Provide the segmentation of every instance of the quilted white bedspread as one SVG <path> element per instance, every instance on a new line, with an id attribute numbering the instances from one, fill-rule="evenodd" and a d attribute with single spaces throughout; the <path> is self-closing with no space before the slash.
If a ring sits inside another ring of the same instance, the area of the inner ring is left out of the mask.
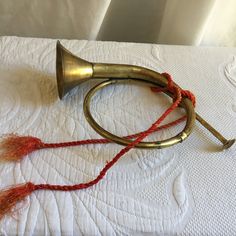
<path id="1" fill-rule="evenodd" d="M 150 150 L 135 149 L 126 154 L 109 172 L 100 183 L 89 189 L 71 192 L 36 191 L 24 202 L 17 205 L 18 211 L 11 216 L 4 217 L 0 223 L 0 235 L 125 235 L 155 234 L 180 235 L 236 235 L 236 145 L 227 151 L 220 152 L 220 143 L 209 132 L 196 122 L 193 133 L 185 142 L 167 149 L 159 150 L 154 149 Z M 55 74 L 55 40 L 8 37 L 0 37 L 0 133 L 18 133 L 22 135 L 33 135 L 49 142 L 67 141 L 100 137 L 87 123 L 82 112 L 83 97 L 96 82 L 86 83 L 75 89 L 62 101 L 58 99 Z M 197 112 L 228 138 L 236 137 L 236 48 L 205 48 L 128 43 L 61 40 L 62 44 L 75 54 L 90 61 L 140 65 L 161 72 L 169 72 L 180 86 L 193 92 L 197 99 Z M 92 145 L 68 148 L 42 150 L 31 154 L 20 163 L 0 163 L 0 188 L 29 181 L 36 183 L 67 184 L 81 183 L 95 178 L 105 163 L 113 157 L 122 147 L 116 144 Z M 107 129 L 119 135 L 131 134 L 148 128 L 171 102 L 165 95 L 152 93 L 148 87 L 130 83 L 110 86 L 99 93 L 93 100 L 92 111 L 98 122 Z M 179 126 L 154 135 L 148 139 L 163 139 L 171 136 L 184 126 Z M 165 122 L 179 116 L 181 112 L 177 112 Z"/>

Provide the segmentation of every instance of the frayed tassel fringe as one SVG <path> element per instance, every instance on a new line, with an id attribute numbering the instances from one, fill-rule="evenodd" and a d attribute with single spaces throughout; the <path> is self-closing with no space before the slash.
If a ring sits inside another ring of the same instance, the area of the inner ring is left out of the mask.
<path id="1" fill-rule="evenodd" d="M 22 160 L 25 156 L 41 148 L 42 148 L 43 144 L 41 140 L 37 138 L 29 136 L 19 136 L 15 134 L 11 134 L 9 135 L 3 136 L 1 141 L 0 142 L 0 161 L 10 162 L 14 162 Z"/>
<path id="2" fill-rule="evenodd" d="M 0 221 L 5 215 L 10 214 L 14 211 L 14 207 L 15 207 L 17 203 L 23 200 L 28 196 L 35 190 L 35 186 L 33 183 L 29 182 L 28 183 L 19 185 L 0 191 Z"/>

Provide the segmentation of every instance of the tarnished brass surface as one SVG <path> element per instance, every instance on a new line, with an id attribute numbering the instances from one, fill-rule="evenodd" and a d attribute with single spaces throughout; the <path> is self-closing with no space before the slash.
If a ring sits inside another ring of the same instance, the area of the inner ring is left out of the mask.
<path id="1" fill-rule="evenodd" d="M 196 118 L 199 122 L 200 123 L 214 135 L 223 145 L 222 147 L 223 149 L 227 149 L 231 147 L 235 142 L 235 139 L 232 139 L 228 140 L 225 138 L 214 128 L 206 121 L 200 116 L 196 113 Z"/>
<path id="2" fill-rule="evenodd" d="M 57 75 L 58 93 L 61 100 L 65 95 L 66 94 L 75 87 L 84 82 L 90 79 L 93 75 L 93 66 L 91 63 L 84 60 L 75 56 L 62 46 L 58 40 L 56 50 L 57 53 L 56 58 L 56 73 Z"/>
<path id="3" fill-rule="evenodd" d="M 168 147 L 183 141 L 184 140 L 190 135 L 192 128 L 194 124 L 195 118 L 194 108 L 192 103 L 189 99 L 185 98 L 184 98 L 182 103 L 182 107 L 184 108 L 186 112 L 187 118 L 186 124 L 182 132 L 171 138 L 164 140 L 160 141 L 148 142 L 140 142 L 140 143 L 136 145 L 136 147 L 141 148 L 159 148 L 157 149 Z M 133 141 L 115 135 L 102 128 L 94 119 L 91 114 L 90 109 L 90 105 L 92 97 L 97 91 L 111 84 L 112 84 L 124 81 L 125 80 L 117 80 L 115 79 L 111 80 L 111 79 L 100 83 L 90 90 L 87 94 L 84 100 L 84 113 L 87 120 L 97 133 L 98 133 L 102 136 L 119 144 L 123 145 L 127 145 Z M 150 81 L 141 81 L 154 85 L 159 85 L 157 80 L 156 82 Z"/>
<path id="4" fill-rule="evenodd" d="M 82 83 L 91 80 L 104 80 L 104 78 L 109 78 L 109 80 L 99 84 L 89 91 L 84 101 L 84 111 L 86 118 L 92 127 L 102 136 L 119 144 L 128 145 L 131 141 L 117 136 L 110 133 L 97 124 L 91 115 L 90 110 L 90 104 L 91 98 L 96 91 L 113 83 L 129 80 L 134 80 L 149 83 L 161 87 L 167 86 L 167 79 L 159 73 L 143 67 L 130 65 L 113 64 L 91 63 L 80 58 L 74 55 L 62 46 L 58 40 L 57 45 L 56 68 L 57 76 L 58 92 L 60 99 L 61 99 L 72 89 Z M 185 109 L 187 117 L 186 126 L 185 124 L 184 130 L 175 136 L 166 140 L 153 142 L 141 142 L 135 147 L 144 148 L 161 148 L 168 147 L 181 142 L 189 136 L 193 128 L 195 122 L 195 118 L 219 140 L 221 141 L 225 149 L 233 145 L 236 140 L 228 140 L 226 139 L 200 116 L 194 112 L 194 108 L 192 102 L 187 98 L 184 97 L 180 105 Z M 168 96 L 172 96 L 171 92 L 167 92 Z"/>

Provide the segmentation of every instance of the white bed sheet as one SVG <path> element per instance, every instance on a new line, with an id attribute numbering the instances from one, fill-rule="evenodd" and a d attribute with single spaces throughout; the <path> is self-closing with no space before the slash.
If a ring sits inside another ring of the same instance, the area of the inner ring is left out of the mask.
<path id="1" fill-rule="evenodd" d="M 22 204 L 18 205 L 21 211 L 13 217 L 7 216 L 0 223 L 0 233 L 4 235 L 18 234 L 23 235 L 43 234 L 64 235 L 134 235 L 148 233 L 159 234 L 200 235 L 236 235 L 236 147 L 220 153 L 220 145 L 216 139 L 197 123 L 193 133 L 184 143 L 164 150 L 132 150 L 121 159 L 99 184 L 89 189 L 71 192 L 36 191 Z M 84 84 L 72 91 L 64 101 L 58 101 L 55 74 L 55 40 L 9 37 L 0 37 L 0 134 L 15 132 L 25 135 L 34 135 L 48 142 L 65 141 L 100 137 L 86 122 L 82 110 L 83 97 L 94 82 Z M 169 72 L 178 84 L 194 93 L 197 99 L 197 111 L 208 121 L 227 137 L 236 137 L 236 48 L 205 48 L 143 44 L 70 40 L 61 40 L 62 44 L 74 53 L 85 59 L 96 62 L 123 63 L 139 65 L 161 72 Z M 91 180 L 97 175 L 107 160 L 111 159 L 122 147 L 115 144 L 108 144 L 39 151 L 32 154 L 20 163 L 0 164 L 0 189 L 13 184 L 29 181 L 36 183 L 73 184 Z M 147 87 L 129 84 L 109 87 L 94 98 L 92 108 L 95 117 L 105 127 L 116 134 L 125 135 L 146 129 L 161 113 L 170 101 L 162 95 L 153 94 Z M 184 125 L 172 129 L 150 138 L 165 138 L 171 136 Z M 178 117 L 176 112 L 172 117 Z"/>

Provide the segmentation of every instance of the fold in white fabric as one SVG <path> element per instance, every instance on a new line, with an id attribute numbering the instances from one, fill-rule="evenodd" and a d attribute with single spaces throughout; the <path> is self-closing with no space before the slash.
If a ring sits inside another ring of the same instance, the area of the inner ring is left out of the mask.
<path id="1" fill-rule="evenodd" d="M 0 233 L 4 235 L 62 234 L 71 235 L 133 235 L 149 233 L 158 234 L 199 235 L 231 235 L 236 233 L 235 217 L 236 213 L 236 190 L 235 186 L 236 172 L 236 147 L 220 153 L 220 143 L 197 122 L 193 132 L 185 142 L 167 149 L 159 150 L 148 150 L 134 149 L 124 156 L 111 170 L 99 184 L 87 190 L 68 192 L 38 191 L 34 193 L 24 202 L 17 205 L 18 211 L 11 216 L 6 216 L 0 223 Z M 83 99 L 86 93 L 96 82 L 90 82 L 75 89 L 62 101 L 58 100 L 55 75 L 55 40 L 8 37 L 0 37 L 0 133 L 18 133 L 22 135 L 33 135 L 49 142 L 57 142 L 100 137 L 86 122 L 82 110 Z M 62 44 L 78 56 L 91 61 L 140 65 L 161 72 L 169 72 L 180 86 L 193 92 L 197 99 L 197 111 L 226 137 L 236 137 L 236 48 L 203 48 L 126 43 L 67 40 L 61 40 Z M 0 188 L 19 183 L 30 181 L 35 183 L 72 184 L 88 181 L 96 176 L 107 161 L 111 159 L 122 147 L 116 144 L 109 144 L 36 151 L 19 163 L 0 163 Z M 122 84 L 108 87 L 102 91 L 93 99 L 92 110 L 95 117 L 105 128 L 119 135 L 131 134 L 148 128 L 171 102 L 165 95 L 152 93 L 148 87 L 135 84 Z M 163 139 L 171 136 L 184 126 L 179 126 L 154 135 L 148 139 Z M 167 122 L 181 115 L 181 111 L 177 111 L 165 121 Z"/>
<path id="2" fill-rule="evenodd" d="M 0 36 L 9 36 L 34 37 L 78 39 L 129 42 L 156 43 L 167 44 L 225 46 L 236 46 L 235 32 L 236 28 L 235 15 L 236 2 L 233 0 L 220 1 L 214 0 L 152 0 L 145 1 L 139 0 L 126 0 L 121 1 L 109 0 L 57 0 L 49 1 L 27 0 L 16 1 L 14 0 L 0 0 Z"/>

